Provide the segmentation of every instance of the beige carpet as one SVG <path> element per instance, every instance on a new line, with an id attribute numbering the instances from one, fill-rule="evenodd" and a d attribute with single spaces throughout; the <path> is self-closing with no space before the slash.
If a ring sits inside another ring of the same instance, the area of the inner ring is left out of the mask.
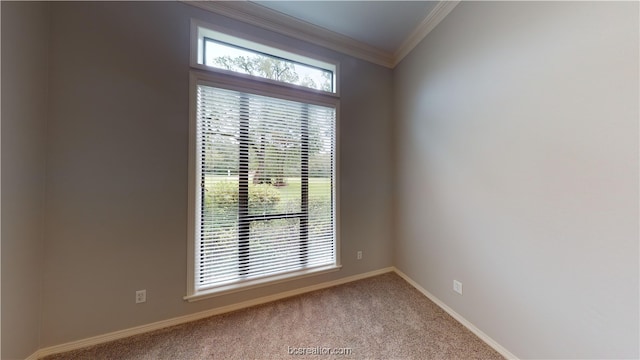
<path id="1" fill-rule="evenodd" d="M 503 359 L 500 355 L 393 272 L 371 278 L 193 322 L 72 352 L 50 356 L 46 360 L 81 359 L 330 359 Z M 348 355 L 340 354 L 326 355 L 325 349 L 347 348 Z M 300 348 L 308 348 L 309 353 L 302 355 Z"/>

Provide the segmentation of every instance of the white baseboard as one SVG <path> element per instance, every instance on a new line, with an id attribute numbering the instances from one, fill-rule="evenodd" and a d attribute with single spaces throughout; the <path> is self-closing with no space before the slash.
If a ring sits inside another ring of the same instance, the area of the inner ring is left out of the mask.
<path id="1" fill-rule="evenodd" d="M 212 316 L 270 302 L 318 290 L 340 285 L 394 271 L 394 267 L 389 267 L 336 280 L 305 287 L 234 304 L 174 318 L 160 321 L 149 324 L 109 333 L 50 347 L 44 348 L 39 350 L 25 360 L 35 360 L 46 356 L 79 349 L 153 331 L 168 327 L 202 319 Z"/>
<path id="2" fill-rule="evenodd" d="M 35 360 L 47 356 L 79 349 L 157 330 L 233 311 L 290 297 L 351 282 L 391 272 L 396 273 L 473 333 L 507 359 L 519 359 L 467 320 L 395 267 L 389 267 L 336 280 L 263 297 L 187 315 L 109 333 L 41 349 L 24 360 Z"/>
<path id="3" fill-rule="evenodd" d="M 479 329 L 474 325 L 452 309 L 440 300 L 402 272 L 394 267 L 393 271 L 441 308 L 456 320 L 472 332 L 488 345 L 491 347 L 503 356 L 508 359 L 518 360 L 518 358 L 513 354 Z"/>

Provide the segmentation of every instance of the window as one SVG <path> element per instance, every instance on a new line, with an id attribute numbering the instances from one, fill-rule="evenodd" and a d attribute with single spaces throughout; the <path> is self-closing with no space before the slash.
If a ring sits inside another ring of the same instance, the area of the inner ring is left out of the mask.
<path id="1" fill-rule="evenodd" d="M 230 35 L 218 30 L 213 30 L 213 25 L 202 25 L 198 22 L 194 22 L 192 31 L 195 32 L 196 44 L 193 49 L 192 60 L 196 67 L 205 68 L 214 68 L 262 78 L 326 92 L 337 93 L 336 77 L 337 65 L 333 63 L 316 58 L 302 55 L 254 41 Z"/>
<path id="2" fill-rule="evenodd" d="M 274 77 L 267 81 L 210 68 L 207 72 L 192 70 L 192 105 L 190 147 L 190 182 L 189 287 L 186 299 L 196 299 L 292 278 L 339 269 L 339 258 L 336 215 L 337 210 L 336 183 L 336 129 L 338 101 L 335 95 L 300 88 L 294 84 L 280 85 Z M 235 53 L 222 53 L 218 55 L 234 59 Z"/>

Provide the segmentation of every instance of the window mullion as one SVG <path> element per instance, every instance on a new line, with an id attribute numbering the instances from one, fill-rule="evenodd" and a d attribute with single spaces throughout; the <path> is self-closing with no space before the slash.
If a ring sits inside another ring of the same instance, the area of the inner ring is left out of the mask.
<path id="1" fill-rule="evenodd" d="M 302 265 L 306 265 L 308 260 L 308 249 L 309 233 L 308 229 L 309 209 L 308 197 L 309 193 L 309 136 L 308 132 L 309 124 L 309 108 L 308 104 L 302 104 L 301 121 L 301 204 L 301 211 L 302 215 L 300 219 L 300 261 Z"/>
<path id="2" fill-rule="evenodd" d="M 240 97 L 239 130 L 239 170 L 238 193 L 238 258 L 239 256 L 238 271 L 240 276 L 244 277 L 249 274 L 250 258 L 250 243 L 249 239 L 250 233 L 249 206 L 248 202 L 249 198 L 248 190 L 249 184 L 249 118 L 250 114 L 249 103 L 249 99 L 247 94 L 242 93 Z"/>

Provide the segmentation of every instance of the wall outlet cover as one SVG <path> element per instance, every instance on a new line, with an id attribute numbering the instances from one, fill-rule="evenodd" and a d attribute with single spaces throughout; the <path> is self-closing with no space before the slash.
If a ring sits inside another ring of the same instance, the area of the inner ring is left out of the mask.
<path id="1" fill-rule="evenodd" d="M 461 295 L 462 295 L 463 292 L 462 283 L 456 280 L 454 280 L 453 283 L 453 290 L 457 293 Z"/>

